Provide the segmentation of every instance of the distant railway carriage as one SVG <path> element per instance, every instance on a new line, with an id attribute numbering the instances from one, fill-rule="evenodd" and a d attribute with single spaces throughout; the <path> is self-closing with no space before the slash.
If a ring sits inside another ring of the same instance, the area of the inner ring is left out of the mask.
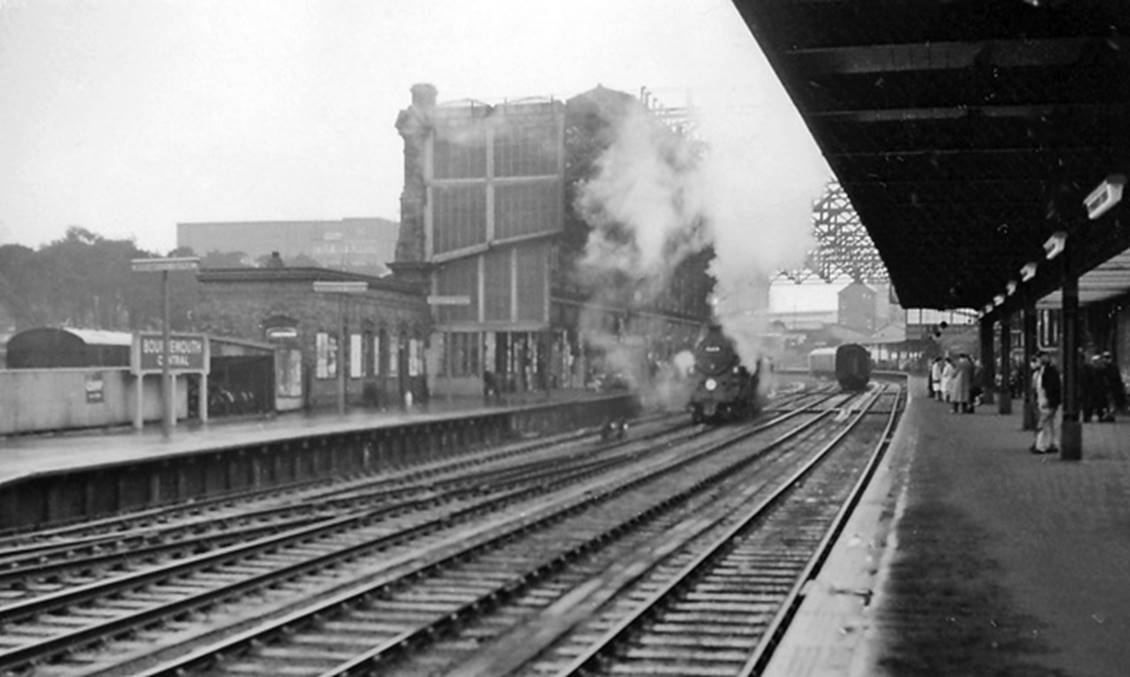
<path id="1" fill-rule="evenodd" d="M 85 368 L 98 367 L 129 367 L 132 336 L 129 332 L 108 331 L 73 328 L 58 328 L 44 327 L 30 329 L 14 334 L 7 343 L 6 365 L 8 369 Z"/>
<path id="2" fill-rule="evenodd" d="M 693 351 L 695 359 L 693 377 L 696 381 L 688 406 L 693 421 L 720 421 L 740 418 L 753 415 L 759 409 L 758 392 L 760 364 L 755 366 L 752 372 L 742 364 L 731 339 L 724 334 L 718 325 L 709 327 L 706 334 Z"/>
<path id="3" fill-rule="evenodd" d="M 871 357 L 866 348 L 857 344 L 844 344 L 836 347 L 815 349 L 809 355 L 809 369 L 812 375 L 823 378 L 834 378 L 844 390 L 862 390 L 866 388 L 871 376 Z"/>

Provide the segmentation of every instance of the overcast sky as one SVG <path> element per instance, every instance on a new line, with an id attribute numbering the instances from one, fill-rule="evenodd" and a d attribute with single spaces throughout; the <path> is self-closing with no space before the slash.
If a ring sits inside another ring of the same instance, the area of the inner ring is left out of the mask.
<path id="1" fill-rule="evenodd" d="M 683 105 L 689 93 L 697 106 L 723 108 L 738 117 L 743 136 L 753 144 L 772 142 L 784 157 L 814 153 L 814 146 L 738 14 L 727 0 L 519 0 L 472 3 L 449 0 L 313 0 L 306 2 L 279 0 L 0 0 L 0 243 L 18 242 L 34 247 L 61 236 L 69 225 L 80 225 L 109 237 L 133 237 L 141 247 L 164 253 L 174 246 L 177 221 L 307 219 L 377 216 L 397 219 L 402 176 L 402 144 L 392 124 L 409 101 L 409 86 L 423 80 L 437 85 L 441 102 L 469 97 L 490 101 L 531 96 L 569 97 L 599 84 L 636 94 L 645 85 L 670 105 Z"/>

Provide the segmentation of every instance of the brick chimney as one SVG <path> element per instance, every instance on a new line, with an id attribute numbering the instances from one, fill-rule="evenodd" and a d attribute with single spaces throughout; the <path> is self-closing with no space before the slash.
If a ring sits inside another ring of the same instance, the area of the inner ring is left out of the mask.
<path id="1" fill-rule="evenodd" d="M 412 96 L 412 105 L 417 108 L 427 111 L 435 107 L 437 98 L 437 88 L 433 85 L 429 83 L 419 83 L 412 86 L 410 89 Z"/>
<path id="2" fill-rule="evenodd" d="M 419 83 L 411 87 L 412 106 L 400 112 L 395 125 L 404 142 L 404 181 L 400 200 L 401 206 L 400 222 L 394 262 L 390 266 L 398 277 L 415 284 L 424 285 L 427 281 L 425 257 L 425 215 L 426 183 L 424 175 L 424 161 L 425 141 L 430 131 L 430 116 L 435 107 L 438 91 L 433 84 Z"/>

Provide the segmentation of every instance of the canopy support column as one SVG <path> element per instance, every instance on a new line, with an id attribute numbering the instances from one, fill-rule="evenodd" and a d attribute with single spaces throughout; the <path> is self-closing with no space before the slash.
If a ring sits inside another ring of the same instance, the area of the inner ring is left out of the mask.
<path id="1" fill-rule="evenodd" d="M 1011 381 L 1012 373 L 1011 350 L 1011 316 L 1005 313 L 1000 319 L 1000 353 L 999 360 L 1001 379 L 1001 387 L 998 412 L 1002 415 L 1010 415 L 1012 411 L 1012 396 Z"/>
<path id="2" fill-rule="evenodd" d="M 993 330 L 995 322 L 989 317 L 983 317 L 980 321 L 979 331 L 980 345 L 980 356 L 981 368 L 980 385 L 982 389 L 982 403 L 987 404 L 993 404 L 995 392 L 995 363 Z"/>
<path id="3" fill-rule="evenodd" d="M 1063 262 L 1061 363 L 1063 376 L 1063 415 L 1061 433 L 1060 456 L 1061 460 L 1080 460 L 1082 456 L 1082 428 L 1079 416 L 1078 390 L 1080 370 L 1079 337 L 1079 277 L 1072 259 L 1078 246 L 1069 239 L 1065 249 L 1061 254 Z"/>
<path id="4" fill-rule="evenodd" d="M 1031 366 L 1037 350 L 1036 321 L 1036 299 L 1030 291 L 1026 291 L 1023 313 L 1023 336 L 1024 358 L 1021 367 L 1021 377 L 1023 386 L 1024 398 L 1022 425 L 1022 430 L 1035 431 L 1037 426 L 1037 407 L 1035 399 L 1036 395 L 1032 386 L 1032 370 Z"/>

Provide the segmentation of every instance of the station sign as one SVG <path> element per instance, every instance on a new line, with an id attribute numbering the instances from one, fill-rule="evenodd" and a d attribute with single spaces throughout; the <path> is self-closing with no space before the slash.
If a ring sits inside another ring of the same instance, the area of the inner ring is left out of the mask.
<path id="1" fill-rule="evenodd" d="M 469 295 L 427 295 L 427 301 L 428 305 L 470 305 L 471 299 Z"/>
<path id="2" fill-rule="evenodd" d="M 153 258 L 131 259 L 131 267 L 134 272 L 154 272 L 184 270 L 198 270 L 200 261 L 199 257 L 172 257 L 170 258 Z"/>
<path id="3" fill-rule="evenodd" d="M 1083 201 L 1090 220 L 1096 220 L 1120 202 L 1126 182 L 1126 175 L 1116 174 L 1106 177 Z"/>
<path id="4" fill-rule="evenodd" d="M 209 349 L 207 336 L 198 334 L 170 334 L 168 350 L 169 362 L 169 371 L 173 373 L 209 373 Z M 141 332 L 134 335 L 130 369 L 136 374 L 157 373 L 163 372 L 164 342 L 162 334 Z"/>
<path id="5" fill-rule="evenodd" d="M 368 290 L 368 283 L 361 281 L 313 281 L 313 288 L 316 293 L 341 293 L 345 294 L 352 293 L 362 293 Z"/>

